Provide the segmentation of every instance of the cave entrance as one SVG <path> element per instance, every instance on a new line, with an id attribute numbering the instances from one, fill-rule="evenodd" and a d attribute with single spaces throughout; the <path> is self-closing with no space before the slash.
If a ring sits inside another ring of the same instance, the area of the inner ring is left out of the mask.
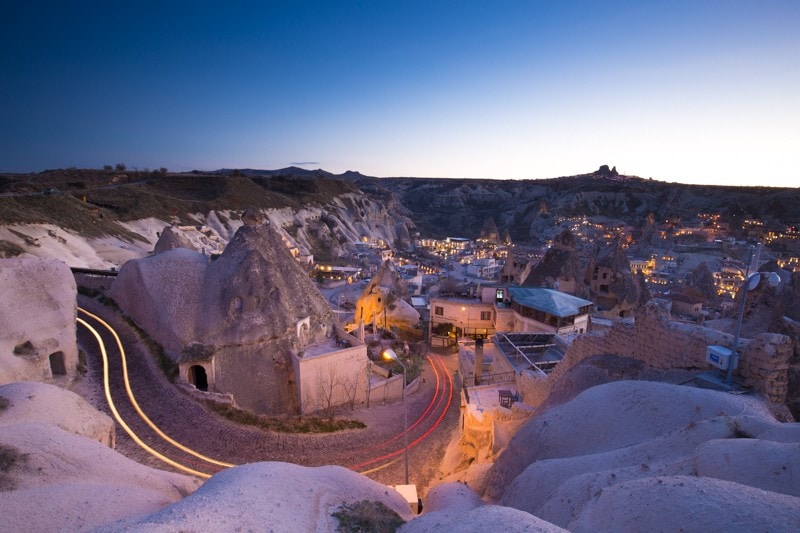
<path id="1" fill-rule="evenodd" d="M 204 367 L 200 365 L 192 365 L 189 370 L 189 379 L 190 383 L 194 385 L 198 390 L 204 391 L 208 391 L 208 383 L 206 371 Z"/>
<path id="2" fill-rule="evenodd" d="M 64 358 L 64 354 L 61 350 L 53 353 L 49 355 L 49 362 L 52 376 L 61 375 L 65 375 L 67 374 L 65 362 Z"/>

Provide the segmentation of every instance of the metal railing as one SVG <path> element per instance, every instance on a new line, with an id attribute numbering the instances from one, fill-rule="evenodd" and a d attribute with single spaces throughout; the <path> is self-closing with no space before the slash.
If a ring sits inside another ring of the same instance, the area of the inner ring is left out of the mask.
<path id="1" fill-rule="evenodd" d="M 470 375 L 462 378 L 464 387 L 472 387 L 480 385 L 490 385 L 498 383 L 510 382 L 515 380 L 516 371 L 508 371 L 506 372 L 491 374 L 484 374 L 480 376 L 478 380 L 476 380 L 476 376 Z"/>

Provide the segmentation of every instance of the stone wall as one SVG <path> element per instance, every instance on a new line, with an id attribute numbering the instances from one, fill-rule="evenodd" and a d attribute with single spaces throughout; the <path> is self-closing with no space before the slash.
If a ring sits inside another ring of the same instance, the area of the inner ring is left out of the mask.
<path id="1" fill-rule="evenodd" d="M 698 325 L 670 321 L 666 312 L 654 305 L 647 305 L 637 311 L 635 324 L 617 323 L 609 330 L 576 337 L 569 346 L 562 362 L 558 364 L 546 380 L 542 380 L 540 376 L 524 374 L 518 377 L 518 384 L 526 403 L 537 405 L 548 395 L 553 384 L 571 368 L 588 357 L 601 354 L 614 354 L 639 360 L 650 366 L 662 370 L 676 368 L 705 370 L 712 368 L 705 360 L 707 345 L 719 345 L 731 348 L 734 336 Z M 754 339 L 739 339 L 743 349 L 734 378 L 768 397 L 771 402 L 785 403 L 787 399 L 790 359 L 794 350 L 792 339 L 784 335 L 763 332 Z"/>

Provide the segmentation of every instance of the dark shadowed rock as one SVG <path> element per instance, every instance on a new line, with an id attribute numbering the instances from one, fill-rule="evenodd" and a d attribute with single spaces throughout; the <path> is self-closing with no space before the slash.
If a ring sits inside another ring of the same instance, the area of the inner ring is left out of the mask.
<path id="1" fill-rule="evenodd" d="M 578 255 L 576 249 L 575 237 L 569 230 L 565 230 L 555 239 L 552 247 L 548 249 L 542 261 L 532 269 L 527 278 L 523 281 L 522 286 L 552 288 L 581 297 L 588 297 L 588 292 L 584 284 Z"/>
<path id="2" fill-rule="evenodd" d="M 630 316 L 640 303 L 641 295 L 641 286 L 631 272 L 628 257 L 617 241 L 613 246 L 598 250 L 587 266 L 585 280 L 590 289 L 590 296 L 598 305 L 598 309 L 611 316 Z"/>

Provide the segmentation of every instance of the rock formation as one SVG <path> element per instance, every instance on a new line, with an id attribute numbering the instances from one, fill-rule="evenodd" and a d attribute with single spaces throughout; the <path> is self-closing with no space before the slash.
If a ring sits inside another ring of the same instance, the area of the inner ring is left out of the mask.
<path id="1" fill-rule="evenodd" d="M 568 229 L 555 238 L 552 248 L 548 249 L 542 261 L 533 268 L 527 278 L 522 282 L 521 286 L 541 287 L 554 289 L 584 298 L 589 295 L 584 284 L 574 236 Z"/>
<path id="2" fill-rule="evenodd" d="M 194 491 L 200 484 L 199 479 L 149 468 L 124 457 L 97 440 L 107 441 L 112 424 L 109 418 L 72 393 L 51 385 L 24 383 L 0 387 L 0 396 L 8 406 L 0 411 L 0 452 L 3 458 L 0 474 L 0 511 L 5 531 L 21 531 L 86 530 L 121 519 L 154 512 Z"/>
<path id="3" fill-rule="evenodd" d="M 160 234 L 159 238 L 154 248 L 154 254 L 158 254 L 176 248 L 183 248 L 195 251 L 199 251 L 191 239 L 186 236 L 184 232 L 177 228 L 176 225 L 171 225 L 164 228 L 164 229 Z"/>
<path id="4" fill-rule="evenodd" d="M 690 272 L 687 281 L 687 286 L 696 289 L 705 300 L 707 306 L 716 307 L 719 302 L 719 298 L 717 294 L 716 287 L 713 274 L 705 262 L 702 262 Z"/>
<path id="5" fill-rule="evenodd" d="M 640 297 L 642 289 L 630 269 L 630 264 L 626 255 L 620 244 L 616 242 L 613 246 L 598 250 L 593 258 L 588 263 L 584 280 L 590 289 L 590 298 L 597 303 L 598 313 L 612 318 L 631 316 L 640 303 Z"/>
<path id="6" fill-rule="evenodd" d="M 780 530 L 800 518 L 800 487 L 795 472 L 800 461 L 800 425 L 779 423 L 755 398 L 737 397 L 709 390 L 660 383 L 620 381 L 588 389 L 567 403 L 545 410 L 528 422 L 514 437 L 507 450 L 497 461 L 489 478 L 488 495 L 505 505 L 523 510 L 572 531 L 593 531 L 601 518 L 607 530 L 652 528 L 668 522 L 677 528 L 706 515 L 722 530 L 737 529 L 740 520 L 753 524 L 739 512 L 739 502 L 748 501 L 746 511 L 764 522 L 759 527 Z M 737 457 L 749 464 L 768 464 L 769 468 L 744 468 Z M 750 463 L 752 457 L 764 458 Z"/>
<path id="7" fill-rule="evenodd" d="M 497 244 L 499 241 L 499 231 L 492 217 L 488 217 L 485 221 L 479 235 L 479 239 L 484 240 L 487 242 Z"/>
<path id="8" fill-rule="evenodd" d="M 0 426 L 35 423 L 54 425 L 65 431 L 92 439 L 113 449 L 115 443 L 114 423 L 109 416 L 95 409 L 75 393 L 40 382 L 15 382 L 0 386 L 0 396 L 8 402 L 5 409 L 0 410 Z"/>
<path id="9" fill-rule="evenodd" d="M 397 330 L 402 333 L 411 333 L 420 320 L 420 314 L 406 300 L 409 294 L 401 276 L 394 268 L 391 261 L 387 260 L 372 278 L 357 301 L 355 315 L 356 320 L 362 320 L 366 323 L 376 321 L 379 327 Z"/>
<path id="10" fill-rule="evenodd" d="M 339 523 L 334 515 L 343 505 L 361 501 L 380 502 L 406 520 L 411 518 L 409 506 L 399 493 L 350 470 L 335 466 L 312 468 L 277 462 L 264 462 L 245 465 L 225 470 L 212 477 L 198 490 L 184 499 L 149 515 L 108 525 L 99 531 L 214 531 L 259 530 L 318 532 L 336 531 Z"/>
<path id="11" fill-rule="evenodd" d="M 176 249 L 145 259 L 130 261 L 123 266 L 109 293 L 123 311 L 159 343 L 175 361 L 179 362 L 183 351 L 191 344 L 196 354 L 198 343 L 203 345 L 202 352 L 214 358 L 216 392 L 232 393 L 239 406 L 258 412 L 295 412 L 297 408 L 291 354 L 330 337 L 333 331 L 334 317 L 326 300 L 290 254 L 278 233 L 257 213 L 253 212 L 244 217 L 245 224 L 237 232 L 220 257 L 213 261 L 203 255 L 183 249 Z"/>
<path id="12" fill-rule="evenodd" d="M 60 376 L 75 377 L 78 360 L 76 341 L 76 284 L 70 269 L 61 261 L 49 259 L 28 258 L 0 259 L 0 293 L 4 302 L 0 307 L 0 384 L 26 380 L 39 381 L 49 381 Z"/>

